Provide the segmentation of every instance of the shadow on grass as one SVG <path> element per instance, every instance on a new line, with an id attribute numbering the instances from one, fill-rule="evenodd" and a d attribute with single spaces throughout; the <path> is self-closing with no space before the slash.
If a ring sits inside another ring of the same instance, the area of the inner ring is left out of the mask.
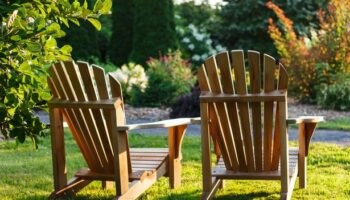
<path id="1" fill-rule="evenodd" d="M 223 200 L 233 200 L 231 199 L 240 200 L 252 200 L 257 198 L 261 198 L 270 196 L 272 194 L 265 192 L 255 192 L 257 193 L 241 194 L 228 194 L 217 196 L 216 195 L 214 199 Z M 192 192 L 187 192 L 179 194 L 173 194 L 171 195 L 160 199 L 164 200 L 175 199 L 173 200 L 182 199 L 200 199 L 201 191 L 199 196 L 198 193 L 199 192 L 194 191 Z"/>
<path id="2" fill-rule="evenodd" d="M 228 199 L 243 200 L 250 200 L 258 198 L 267 197 L 271 195 L 270 193 L 264 192 L 255 192 L 257 193 L 241 194 L 231 194 L 233 195 L 228 194 L 222 195 L 215 198 L 215 199 L 224 200 Z"/>

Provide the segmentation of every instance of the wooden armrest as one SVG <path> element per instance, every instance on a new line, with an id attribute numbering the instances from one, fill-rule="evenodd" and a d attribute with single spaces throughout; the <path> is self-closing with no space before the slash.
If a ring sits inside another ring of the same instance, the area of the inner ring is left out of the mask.
<path id="1" fill-rule="evenodd" d="M 279 90 L 271 92 L 267 93 L 249 94 L 239 95 L 241 94 L 216 94 L 209 92 L 203 92 L 200 96 L 200 102 L 202 103 L 217 102 L 250 102 L 273 101 L 277 101 L 281 102 L 286 101 L 287 97 L 287 92 L 284 90 Z"/>
<path id="2" fill-rule="evenodd" d="M 155 122 L 147 123 L 136 124 L 124 125 L 118 126 L 117 129 L 119 131 L 123 131 L 139 129 L 144 129 L 161 128 L 165 128 L 191 124 L 191 118 L 179 118 L 175 119 L 172 119 Z"/>
<path id="3" fill-rule="evenodd" d="M 288 118 L 287 120 L 287 124 L 292 124 L 309 123 L 316 123 L 325 121 L 323 116 L 300 116 L 302 117 L 294 118 Z"/>
<path id="4" fill-rule="evenodd" d="M 191 118 L 191 124 L 199 124 L 200 126 L 201 122 L 201 118 L 199 117 L 195 117 L 197 118 Z"/>
<path id="5" fill-rule="evenodd" d="M 48 102 L 48 106 L 51 108 L 64 108 L 83 109 L 112 109 L 122 104 L 122 100 L 119 98 L 113 98 L 111 99 L 102 100 L 92 101 L 71 101 L 67 100 L 53 99 Z"/>

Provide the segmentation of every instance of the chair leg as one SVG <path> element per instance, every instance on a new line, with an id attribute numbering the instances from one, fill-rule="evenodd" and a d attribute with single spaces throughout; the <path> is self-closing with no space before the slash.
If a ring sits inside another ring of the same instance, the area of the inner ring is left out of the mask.
<path id="1" fill-rule="evenodd" d="M 180 186 L 181 184 L 181 164 L 180 157 L 179 155 L 176 159 L 176 142 L 177 138 L 176 127 L 172 127 L 168 129 L 168 136 L 169 156 L 169 169 L 168 171 L 170 188 L 174 189 L 175 188 Z"/>
<path id="2" fill-rule="evenodd" d="M 306 181 L 307 175 L 307 162 L 306 157 L 299 157 L 298 162 L 299 162 L 298 165 L 299 181 L 299 188 L 305 189 L 307 185 L 307 179 Z"/>
<path id="3" fill-rule="evenodd" d="M 298 165 L 299 183 L 299 188 L 306 188 L 306 169 L 307 164 L 306 159 L 306 150 L 305 131 L 305 124 L 300 124 L 299 127 L 299 142 L 298 140 L 299 146 L 298 161 Z"/>
<path id="4" fill-rule="evenodd" d="M 222 180 L 218 187 L 218 189 L 224 189 L 225 184 L 224 181 L 225 180 Z"/>
<path id="5" fill-rule="evenodd" d="M 102 189 L 106 190 L 107 189 L 112 189 L 114 186 L 114 182 L 112 181 L 101 181 L 102 185 Z"/>

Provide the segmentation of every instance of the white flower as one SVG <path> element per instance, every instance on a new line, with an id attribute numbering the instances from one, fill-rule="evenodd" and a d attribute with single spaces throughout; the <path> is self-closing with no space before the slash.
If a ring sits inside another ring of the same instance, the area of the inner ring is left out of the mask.
<path id="1" fill-rule="evenodd" d="M 211 39 L 207 39 L 206 42 L 207 45 L 211 45 L 212 44 L 212 40 Z"/>
<path id="2" fill-rule="evenodd" d="M 308 49 L 310 49 L 312 45 L 311 46 L 311 41 L 308 37 L 304 37 L 304 41 L 305 45 Z"/>
<path id="3" fill-rule="evenodd" d="M 203 54 L 202 56 L 201 54 L 201 59 L 204 60 L 209 56 L 207 54 Z"/>
<path id="4" fill-rule="evenodd" d="M 189 44 L 188 47 L 191 51 L 192 50 L 196 47 L 192 44 Z"/>
<path id="5" fill-rule="evenodd" d="M 125 74 L 121 72 L 122 71 L 118 69 L 116 72 L 111 72 L 110 74 L 116 78 L 121 84 L 126 84 L 128 79 L 128 78 Z"/>
<path id="6" fill-rule="evenodd" d="M 184 38 L 183 38 L 182 42 L 185 43 L 189 43 L 190 41 L 190 39 L 186 37 Z"/>
<path id="7" fill-rule="evenodd" d="M 195 54 L 196 55 L 192 56 L 192 58 L 194 61 L 198 61 L 202 58 L 200 56 Z"/>
<path id="8" fill-rule="evenodd" d="M 203 34 L 198 33 L 193 35 L 195 36 L 195 37 L 197 41 L 202 41 L 205 37 L 205 35 Z"/>

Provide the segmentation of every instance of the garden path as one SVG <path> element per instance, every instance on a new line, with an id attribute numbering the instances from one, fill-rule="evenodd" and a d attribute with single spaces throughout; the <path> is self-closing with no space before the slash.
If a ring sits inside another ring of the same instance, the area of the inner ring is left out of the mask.
<path id="1" fill-rule="evenodd" d="M 332 130 L 327 130 L 317 129 L 313 137 L 312 141 L 317 142 L 324 142 L 337 144 L 346 146 L 350 146 L 350 132 L 346 131 Z M 154 121 L 159 120 L 163 120 L 168 117 L 164 113 L 154 117 L 154 113 L 161 112 L 160 109 L 156 108 L 150 109 L 152 108 L 141 108 L 144 110 L 133 111 L 128 113 L 148 113 L 149 116 L 145 115 L 140 119 L 136 119 L 135 116 L 127 116 L 127 123 L 130 124 L 141 123 L 145 123 Z M 163 135 L 167 133 L 167 129 L 158 128 L 160 129 L 148 129 L 131 131 L 130 134 L 140 133 L 158 135 Z M 190 125 L 185 133 L 188 135 L 195 135 L 200 136 L 200 125 Z M 289 128 L 289 139 L 293 141 L 297 140 L 297 129 Z M 44 123 L 49 123 L 49 119 L 48 115 L 44 112 L 39 112 L 38 115 Z M 131 109 L 130 107 L 126 109 Z"/>

